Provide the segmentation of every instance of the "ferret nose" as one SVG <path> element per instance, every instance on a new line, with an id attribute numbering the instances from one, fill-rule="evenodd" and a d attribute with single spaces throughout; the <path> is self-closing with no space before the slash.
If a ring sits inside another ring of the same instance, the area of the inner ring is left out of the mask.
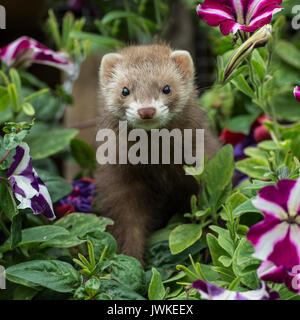
<path id="1" fill-rule="evenodd" d="M 144 107 L 146 108 L 142 108 L 138 110 L 138 113 L 142 120 L 143 119 L 153 119 L 156 113 L 156 109 L 153 107 Z"/>

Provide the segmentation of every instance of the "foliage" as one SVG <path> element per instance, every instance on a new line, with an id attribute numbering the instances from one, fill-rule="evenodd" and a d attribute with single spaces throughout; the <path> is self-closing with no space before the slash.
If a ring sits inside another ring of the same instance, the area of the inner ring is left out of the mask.
<path id="1" fill-rule="evenodd" d="M 254 256 L 256 249 L 248 239 L 249 230 L 264 219 L 264 214 L 253 203 L 263 188 L 276 185 L 282 180 L 295 180 L 300 178 L 299 127 L 300 117 L 299 104 L 293 95 L 293 89 L 299 82 L 299 70 L 300 42 L 298 33 L 289 32 L 288 27 L 293 17 L 289 14 L 296 1 L 284 1 L 283 6 L 286 10 L 278 14 L 272 25 L 272 33 L 265 38 L 262 46 L 256 47 L 258 34 L 241 33 L 224 37 L 218 30 L 200 23 L 206 32 L 211 49 L 217 60 L 216 83 L 200 97 L 200 103 L 206 110 L 212 126 L 218 134 L 226 130 L 236 133 L 252 142 L 242 146 L 242 156 L 237 156 L 239 144 L 228 142 L 205 165 L 204 170 L 194 177 L 200 186 L 200 193 L 192 196 L 190 212 L 172 217 L 165 228 L 157 231 L 149 238 L 144 267 L 134 258 L 117 253 L 116 241 L 106 228 L 114 222 L 97 213 L 66 212 L 55 221 L 49 221 L 40 215 L 33 215 L 33 206 L 21 207 L 9 173 L 12 164 L 18 157 L 18 146 L 28 146 L 32 160 L 28 159 L 36 178 L 43 181 L 55 210 L 59 201 L 70 195 L 74 187 L 59 175 L 58 163 L 65 159 L 72 159 L 81 167 L 79 176 L 93 178 L 96 167 L 95 152 L 88 144 L 77 138 L 78 130 L 64 128 L 61 120 L 67 105 L 72 103 L 71 91 L 82 64 L 91 50 L 104 52 L 124 46 L 129 40 L 147 44 L 154 35 L 162 31 L 169 13 L 168 6 L 164 1 L 138 1 L 92 2 L 94 6 L 88 10 L 104 11 L 99 19 L 77 18 L 70 11 L 61 19 L 50 9 L 46 27 L 58 52 L 63 52 L 74 67 L 74 73 L 65 77 L 64 82 L 53 89 L 29 72 L 12 65 L 1 64 L 0 81 L 0 262 L 6 269 L 8 290 L 0 290 L 0 299 L 40 299 L 111 300 L 125 299 L 144 300 L 158 300 L 203 299 L 201 293 L 192 286 L 199 279 L 230 291 L 243 292 L 260 289 L 261 281 L 258 271 L 262 261 Z M 279 293 L 282 299 L 300 299 L 298 294 L 289 290 L 286 284 L 268 281 L 268 286 Z M 252 141 L 256 123 L 262 114 L 266 116 L 260 126 L 268 136 L 268 140 Z M 236 171 L 244 174 L 244 181 L 235 182 Z M 187 0 L 193 11 L 197 1 Z"/>

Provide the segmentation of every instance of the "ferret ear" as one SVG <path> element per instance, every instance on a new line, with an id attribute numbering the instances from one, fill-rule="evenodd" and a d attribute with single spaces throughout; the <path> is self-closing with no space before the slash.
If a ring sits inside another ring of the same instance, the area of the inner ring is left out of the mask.
<path id="1" fill-rule="evenodd" d="M 194 74 L 194 65 L 193 60 L 189 52 L 184 50 L 177 50 L 172 52 L 171 57 L 176 64 L 177 66 L 184 76 L 186 78 L 192 77 Z"/>
<path id="2" fill-rule="evenodd" d="M 106 85 L 111 78 L 113 73 L 114 67 L 115 69 L 116 64 L 122 60 L 122 55 L 115 53 L 111 53 L 104 55 L 101 62 L 100 71 L 100 78 L 101 84 L 102 84 Z"/>

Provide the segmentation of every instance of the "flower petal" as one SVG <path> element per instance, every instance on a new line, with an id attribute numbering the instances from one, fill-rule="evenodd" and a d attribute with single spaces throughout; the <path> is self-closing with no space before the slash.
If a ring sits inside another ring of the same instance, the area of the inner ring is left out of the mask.
<path id="1" fill-rule="evenodd" d="M 252 201 L 252 203 L 255 207 L 263 212 L 265 216 L 277 220 L 277 222 L 281 222 L 283 220 L 288 218 L 288 214 L 286 212 L 282 207 L 275 203 L 270 201 L 268 201 L 263 198 L 259 196 L 257 198 Z"/>
<path id="2" fill-rule="evenodd" d="M 267 201 L 274 204 L 274 205 L 272 207 L 268 204 L 265 201 L 264 205 L 269 206 L 264 209 L 263 207 L 256 207 L 261 210 L 265 213 L 266 212 L 272 212 L 278 216 L 282 217 L 279 212 L 279 208 L 275 208 L 275 205 L 279 206 L 284 212 L 288 213 L 288 202 L 290 195 L 290 194 L 294 187 L 296 183 L 296 180 L 281 180 L 276 184 L 278 185 L 273 185 L 265 187 L 259 191 L 259 198 Z"/>
<path id="3" fill-rule="evenodd" d="M 300 86 L 297 86 L 294 90 L 294 94 L 297 100 L 300 102 Z"/>
<path id="4" fill-rule="evenodd" d="M 55 219 L 51 198 L 47 189 L 45 185 L 39 177 L 36 172 L 33 168 L 31 163 L 32 159 L 29 155 L 29 146 L 25 143 L 20 143 L 16 149 L 16 153 L 14 157 L 14 161 L 8 171 L 7 176 L 10 181 L 13 191 L 16 197 L 20 202 L 18 206 L 19 209 L 31 208 L 35 214 L 44 214 L 47 218 L 51 219 Z"/>
<path id="5" fill-rule="evenodd" d="M 29 166 L 31 162 L 31 158 L 29 154 L 29 146 L 25 143 L 21 142 L 17 147 L 15 156 L 13 157 L 14 161 L 11 166 L 7 172 L 7 177 L 9 177 L 13 175 L 18 175 L 25 170 Z"/>
<path id="6" fill-rule="evenodd" d="M 283 9 L 277 5 L 282 4 L 282 0 L 250 0 L 250 1 L 247 7 L 246 20 L 246 21 L 247 26 L 251 21 L 252 20 L 258 16 L 263 14 L 266 12 L 271 12 L 272 14 L 276 12 L 273 11 L 279 8 Z M 267 22 L 268 23 L 271 21 Z"/>
<path id="7" fill-rule="evenodd" d="M 257 272 L 259 278 L 265 281 L 269 281 L 277 283 L 283 283 L 286 281 L 287 273 L 283 265 L 277 267 L 274 263 L 271 262 L 266 260 L 261 265 L 258 269 Z"/>
<path id="8" fill-rule="evenodd" d="M 300 179 L 298 179 L 291 190 L 290 191 L 289 198 L 287 203 L 288 211 L 289 215 L 292 216 L 292 217 L 297 215 L 299 210 L 300 204 Z"/>
<path id="9" fill-rule="evenodd" d="M 0 49 L 0 59 L 5 62 L 8 66 L 12 66 L 14 64 L 24 66 L 28 66 L 32 63 L 44 64 L 56 67 L 72 75 L 75 71 L 75 65 L 69 61 L 67 55 L 63 53 L 54 51 L 48 48 L 37 41 L 31 38 L 25 36 L 18 39 L 7 46 Z"/>
<path id="10" fill-rule="evenodd" d="M 35 214 L 39 214 L 41 213 L 50 220 L 55 219 L 55 216 L 53 208 L 52 203 L 48 190 L 45 185 L 39 185 L 39 189 L 40 189 L 39 195 L 32 198 L 31 201 L 31 207 Z"/>
<path id="11" fill-rule="evenodd" d="M 228 21 L 232 21 L 231 25 L 224 26 L 222 31 L 224 35 L 228 35 L 230 31 L 234 31 L 234 26 L 236 29 L 236 23 L 235 18 L 233 14 L 233 10 L 231 1 L 226 1 L 226 0 L 222 3 L 216 0 L 206 0 L 203 4 L 199 4 L 197 8 L 197 12 L 200 18 L 204 20 L 208 25 L 213 26 L 218 26 L 222 22 Z"/>
<path id="12" fill-rule="evenodd" d="M 253 245 L 255 249 L 255 253 L 252 256 L 261 260 L 265 260 L 267 259 L 275 263 L 270 257 L 274 253 L 276 245 L 281 241 L 284 240 L 289 232 L 289 226 L 286 222 L 278 223 L 278 220 L 274 218 L 268 217 L 261 222 L 251 227 L 247 234 L 247 238 Z M 285 256 L 281 256 L 279 257 L 285 259 Z M 276 256 L 273 257 L 276 258 Z"/>
<path id="13" fill-rule="evenodd" d="M 30 48 L 31 44 L 30 42 L 30 38 L 23 36 L 10 44 L 0 49 L 0 59 L 4 62 L 9 66 L 11 66 L 14 61 L 17 57 L 19 55 L 26 50 Z"/>
<path id="14" fill-rule="evenodd" d="M 269 288 L 262 282 L 260 289 L 243 292 L 237 292 L 226 290 L 215 285 L 201 280 L 196 280 L 192 285 L 194 289 L 198 290 L 202 298 L 210 300 L 265 300 L 278 299 L 279 297 L 278 293 L 274 292 L 269 294 Z"/>
<path id="15" fill-rule="evenodd" d="M 259 278 L 265 281 L 268 281 L 276 283 L 285 283 L 286 287 L 291 291 L 300 294 L 299 275 L 299 271 L 300 271 L 299 267 L 295 268 L 290 272 L 283 266 L 275 266 L 272 262 L 268 261 L 264 261 L 259 268 L 257 273 L 258 273 Z"/>
<path id="16" fill-rule="evenodd" d="M 43 49 L 45 50 L 35 50 L 35 51 L 32 58 L 33 62 L 40 64 L 42 64 L 52 66 L 62 70 L 68 73 L 69 74 L 73 74 L 75 70 L 75 69 L 74 65 L 70 62 L 68 61 L 67 56 L 67 55 L 62 53 L 58 53 L 48 49 Z"/>

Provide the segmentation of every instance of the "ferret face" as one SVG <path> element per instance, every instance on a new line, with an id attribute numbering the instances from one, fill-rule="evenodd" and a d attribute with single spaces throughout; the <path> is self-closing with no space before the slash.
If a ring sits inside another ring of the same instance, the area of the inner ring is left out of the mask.
<path id="1" fill-rule="evenodd" d="M 172 52 L 170 48 L 166 46 L 155 45 L 157 46 L 150 46 L 130 47 L 124 50 L 119 54 L 110 54 L 103 57 L 100 72 L 101 92 L 105 102 L 105 108 L 114 116 L 121 120 L 127 120 L 129 125 L 134 128 L 142 128 L 147 130 L 164 127 L 175 117 L 179 115 L 186 105 L 193 90 L 193 62 L 188 52 L 184 51 L 176 51 Z"/>

